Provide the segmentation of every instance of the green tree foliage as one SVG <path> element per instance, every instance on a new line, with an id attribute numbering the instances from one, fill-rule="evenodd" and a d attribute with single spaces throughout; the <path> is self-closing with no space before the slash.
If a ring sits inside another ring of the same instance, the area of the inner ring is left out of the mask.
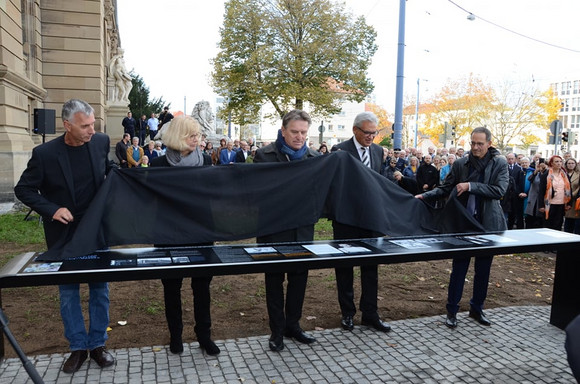
<path id="1" fill-rule="evenodd" d="M 311 112 L 323 116 L 338 113 L 342 99 L 360 101 L 375 88 L 367 77 L 367 70 L 377 48 L 375 44 L 376 33 L 373 28 L 367 25 L 363 17 L 356 18 L 345 11 L 344 4 L 329 0 L 228 0 L 225 5 L 224 23 L 220 31 L 219 53 L 213 60 L 212 84 L 215 92 L 227 98 L 227 106 L 219 113 L 225 117 L 231 110 L 233 121 L 242 125 L 257 120 L 263 103 L 271 103 L 280 118 L 291 108 L 302 109 L 307 102 Z"/>
<path id="2" fill-rule="evenodd" d="M 134 117 L 137 121 L 142 115 L 146 115 L 148 119 L 152 113 L 160 113 L 165 105 L 165 102 L 162 97 L 157 98 L 150 101 L 149 96 L 150 92 L 142 77 L 132 71 L 130 72 L 132 84 L 132 88 L 129 95 L 129 99 L 130 103 L 129 108 Z M 170 103 L 166 105 L 170 107 Z"/>

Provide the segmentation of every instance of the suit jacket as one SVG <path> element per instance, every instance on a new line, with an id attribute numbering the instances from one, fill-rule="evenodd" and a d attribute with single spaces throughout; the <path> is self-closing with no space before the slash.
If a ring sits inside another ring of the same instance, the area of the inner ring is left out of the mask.
<path id="1" fill-rule="evenodd" d="M 47 245 L 50 249 L 64 235 L 68 232 L 72 223 L 67 225 L 51 220 L 54 214 L 60 207 L 66 207 L 75 217 L 74 223 L 78 224 L 80 218 L 76 215 L 76 194 L 74 189 L 72 172 L 64 139 L 64 134 L 51 141 L 34 148 L 26 169 L 14 189 L 16 197 L 23 203 L 38 213 L 42 216 Z M 110 141 L 107 135 L 97 132 L 92 138 L 90 142 L 86 143 L 91 161 L 92 173 L 96 189 L 99 189 L 111 167 L 108 157 Z"/>
<path id="2" fill-rule="evenodd" d="M 523 171 L 520 165 L 516 164 L 514 164 L 513 169 L 509 171 L 509 164 L 508 167 L 508 172 L 510 177 L 513 177 L 515 189 L 514 190 L 514 198 L 518 199 L 517 198 L 517 196 L 524 191 L 523 175 Z"/>
<path id="3" fill-rule="evenodd" d="M 381 165 L 383 157 L 383 151 L 382 147 L 378 145 L 373 143 L 369 148 L 370 150 L 371 168 L 376 172 L 380 173 Z M 332 151 L 341 150 L 347 151 L 357 159 L 360 160 L 360 157 L 353 138 L 348 140 L 340 143 L 333 146 Z"/>
<path id="4" fill-rule="evenodd" d="M 246 162 L 246 158 L 244 155 L 245 150 L 240 150 L 236 152 L 236 163 L 244 163 Z M 248 154 L 249 156 L 249 153 Z"/>
<path id="5" fill-rule="evenodd" d="M 236 163 L 236 157 L 237 153 L 233 148 L 229 155 L 227 149 L 222 149 L 219 158 L 220 164 L 228 164 L 232 162 Z"/>

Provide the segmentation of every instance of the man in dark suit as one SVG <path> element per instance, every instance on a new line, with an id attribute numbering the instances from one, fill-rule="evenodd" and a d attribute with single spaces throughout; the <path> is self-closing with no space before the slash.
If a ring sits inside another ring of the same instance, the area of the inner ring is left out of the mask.
<path id="1" fill-rule="evenodd" d="M 94 125 L 95 120 L 93 107 L 81 100 L 71 99 L 64 104 L 61 114 L 66 134 L 33 149 L 32 156 L 15 189 L 17 198 L 42 216 L 46 241 L 48 249 L 60 249 L 71 239 L 91 201 L 103 183 L 110 168 L 108 159 L 109 139 L 107 135 L 95 132 Z M 73 373 L 79 369 L 88 356 L 87 350 L 100 367 L 105 367 L 114 364 L 114 357 L 104 348 L 109 322 L 109 300 L 107 283 L 89 283 L 90 293 L 89 307 L 90 321 L 89 332 L 86 331 L 79 295 L 79 284 L 59 285 L 61 316 L 63 321 L 65 336 L 69 342 L 72 353 L 62 368 L 65 373 Z"/>
<path id="2" fill-rule="evenodd" d="M 309 335 L 302 330 L 299 323 L 301 315 L 308 275 L 308 269 L 298 267 L 285 272 L 265 274 L 266 292 L 266 299 L 269 318 L 269 323 L 272 334 L 269 340 L 269 348 L 276 352 L 284 349 L 283 336 L 290 337 L 301 343 L 309 344 L 315 342 L 315 338 Z M 257 150 L 254 160 L 255 163 L 266 162 L 281 162 L 298 161 L 310 157 L 319 156 L 318 152 L 307 147 L 306 140 L 311 122 L 310 116 L 303 110 L 293 110 L 284 115 L 282 127 L 275 142 Z M 294 229 L 257 238 L 257 243 L 286 242 L 312 241 L 314 234 L 314 225 L 308 225 Z M 285 304 L 283 285 L 286 274 L 288 282 Z M 300 182 L 292 180 L 289 182 Z"/>
<path id="3" fill-rule="evenodd" d="M 236 163 L 245 163 L 247 158 L 250 154 L 250 148 L 246 141 L 242 140 L 241 142 L 240 140 L 240 148 L 236 153 Z"/>
<path id="4" fill-rule="evenodd" d="M 333 152 L 337 150 L 345 150 L 375 172 L 380 172 L 383 153 L 383 148 L 372 142 L 377 134 L 378 118 L 371 112 L 363 112 L 356 116 L 353 125 L 353 138 L 333 146 Z M 362 289 L 359 308 L 362 313 L 362 324 L 370 326 L 382 332 L 389 332 L 391 327 L 380 319 L 377 306 L 378 280 L 378 265 L 365 265 L 360 267 L 361 271 L 361 283 Z M 353 276 L 353 267 L 335 268 L 339 303 L 342 315 L 341 324 L 344 330 L 354 330 L 353 318 L 356 312 L 354 301 Z M 333 221 L 334 240 L 343 239 L 369 238 L 383 236 L 383 234 Z"/>
<path id="5" fill-rule="evenodd" d="M 131 137 L 129 133 L 124 133 L 123 136 L 122 140 L 119 141 L 116 145 L 115 153 L 121 167 L 122 168 L 128 168 L 127 155 L 127 149 L 128 149 L 130 145 L 129 143 L 131 139 Z"/>

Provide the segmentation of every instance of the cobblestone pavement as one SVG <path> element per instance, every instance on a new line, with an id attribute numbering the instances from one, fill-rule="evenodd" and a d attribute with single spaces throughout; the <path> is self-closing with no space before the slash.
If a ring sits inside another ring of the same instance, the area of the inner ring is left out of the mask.
<path id="1" fill-rule="evenodd" d="M 568 365 L 564 348 L 565 332 L 549 324 L 550 306 L 531 306 L 490 309 L 485 312 L 493 323 L 492 327 L 483 327 L 468 317 L 466 312 L 458 314 L 458 328 L 451 330 L 445 327 L 443 316 L 394 321 L 390 323 L 393 329 L 389 334 L 378 333 L 367 327 L 357 325 L 353 332 L 334 329 L 312 332 L 318 342 L 312 345 L 302 345 L 285 338 L 285 349 L 279 353 L 269 352 L 267 344 L 268 336 L 251 337 L 242 339 L 217 341 L 222 351 L 218 357 L 205 356 L 196 342 L 186 344 L 183 355 L 172 355 L 165 346 L 111 350 L 117 361 L 113 367 L 101 369 L 93 362 L 85 362 L 79 371 L 72 375 L 63 373 L 61 367 L 68 354 L 42 355 L 31 357 L 32 362 L 46 383 L 245 383 L 519 383 L 575 383 Z M 0 383 L 31 383 L 19 359 L 11 358 L 0 363 Z"/>

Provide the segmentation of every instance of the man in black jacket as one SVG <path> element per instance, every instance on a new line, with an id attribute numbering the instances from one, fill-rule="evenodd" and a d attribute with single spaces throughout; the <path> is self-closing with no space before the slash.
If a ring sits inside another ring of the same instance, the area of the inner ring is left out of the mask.
<path id="1" fill-rule="evenodd" d="M 298 268 L 279 273 L 265 273 L 267 307 L 269 318 L 269 323 L 272 334 L 269 340 L 269 348 L 276 352 L 284 349 L 283 336 L 290 337 L 302 343 L 309 344 L 315 342 L 315 338 L 303 331 L 299 323 L 301 315 L 308 275 L 308 269 Z M 306 143 L 308 132 L 311 122 L 310 116 L 303 110 L 293 110 L 284 115 L 282 127 L 278 132 L 278 137 L 275 142 L 257 150 L 254 162 L 281 162 L 298 161 L 310 157 L 319 156 L 318 152 L 311 150 Z M 312 241 L 314 234 L 314 225 L 308 225 L 294 229 L 257 238 L 257 243 Z M 286 298 L 285 303 L 283 283 L 286 275 L 288 280 Z"/>
<path id="2" fill-rule="evenodd" d="M 131 137 L 131 138 L 135 137 L 137 124 L 136 120 L 132 117 L 132 112 L 128 112 L 126 117 L 122 120 L 122 125 L 124 128 L 124 133 L 129 133 Z"/>
<path id="3" fill-rule="evenodd" d="M 128 168 L 127 155 L 127 151 L 131 137 L 129 133 L 124 133 L 123 136 L 122 140 L 119 141 L 116 145 L 115 152 L 116 156 L 119 161 L 119 164 L 121 168 Z"/>
<path id="4" fill-rule="evenodd" d="M 17 198 L 42 216 L 46 241 L 48 249 L 60 249 L 71 239 L 90 203 L 103 183 L 111 165 L 107 157 L 109 150 L 109 139 L 107 135 L 95 132 L 94 126 L 95 118 L 93 108 L 82 100 L 74 99 L 65 102 L 61 114 L 66 134 L 33 149 L 32 156 L 15 189 Z M 109 324 L 109 300 L 107 283 L 89 283 L 90 295 L 89 305 L 90 323 L 88 333 L 86 329 L 80 301 L 79 284 L 59 285 L 61 316 L 63 321 L 65 336 L 69 342 L 72 353 L 61 369 L 66 373 L 73 373 L 80 368 L 88 356 L 87 350 L 100 367 L 106 367 L 114 364 L 114 358 L 105 348 L 104 344 L 107 339 L 107 328 Z"/>
<path id="5" fill-rule="evenodd" d="M 378 118 L 371 112 L 362 112 L 356 116 L 353 125 L 353 137 L 349 140 L 340 143 L 334 146 L 332 151 L 341 150 L 347 151 L 356 158 L 361 160 L 363 164 L 375 172 L 380 172 L 383 150 L 379 145 L 372 143 L 378 132 L 377 128 Z M 362 324 L 370 326 L 382 332 L 387 332 L 391 330 L 390 325 L 380 319 L 377 305 L 378 283 L 378 265 L 361 265 L 361 282 L 362 290 L 359 309 L 362 313 Z M 356 312 L 356 307 L 354 303 L 353 274 L 353 267 L 335 268 L 339 303 L 342 315 L 341 324 L 344 330 L 354 330 L 353 318 Z M 385 235 L 380 233 L 361 228 L 351 226 L 333 221 L 333 232 L 335 240 L 379 237 Z"/>

